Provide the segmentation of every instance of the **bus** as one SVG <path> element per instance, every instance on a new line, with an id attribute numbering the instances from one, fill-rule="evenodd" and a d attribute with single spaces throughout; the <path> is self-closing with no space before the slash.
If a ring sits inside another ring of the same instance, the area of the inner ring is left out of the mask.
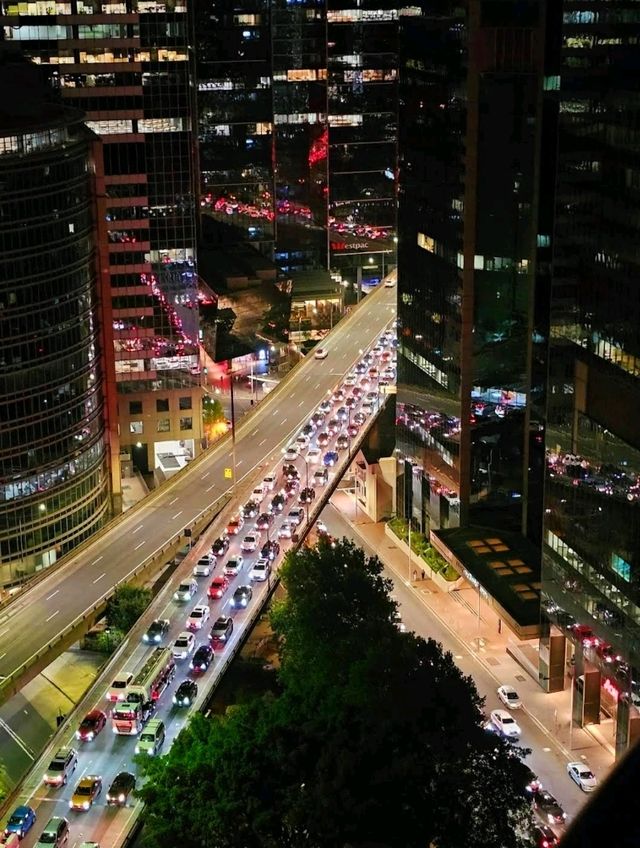
<path id="1" fill-rule="evenodd" d="M 176 670 L 175 662 L 170 648 L 157 647 L 153 650 L 141 669 L 127 688 L 126 701 L 139 701 L 144 703 L 150 701 L 156 701 L 174 678 Z"/>

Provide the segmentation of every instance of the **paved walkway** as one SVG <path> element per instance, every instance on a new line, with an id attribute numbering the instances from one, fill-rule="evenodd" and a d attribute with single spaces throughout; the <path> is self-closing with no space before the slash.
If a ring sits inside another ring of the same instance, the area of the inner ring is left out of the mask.
<path id="1" fill-rule="evenodd" d="M 407 555 L 385 533 L 385 523 L 373 523 L 358 507 L 357 516 L 353 496 L 343 491 L 336 491 L 331 501 L 349 521 L 355 533 L 374 550 L 385 566 L 413 589 L 420 600 L 450 633 L 470 647 L 475 653 L 478 660 L 496 680 L 496 685 L 511 683 L 515 685 L 530 716 L 554 736 L 568 760 L 583 758 L 602 778 L 613 765 L 612 722 L 584 729 L 571 728 L 570 718 L 571 690 L 547 694 L 532 675 L 535 671 L 534 659 L 537 665 L 536 649 L 531 643 L 521 643 L 490 607 L 480 599 L 478 593 L 471 585 L 450 593 L 441 592 L 429 578 L 413 580 L 415 560 L 410 567 Z M 518 662 L 507 649 L 522 657 L 522 662 Z"/>

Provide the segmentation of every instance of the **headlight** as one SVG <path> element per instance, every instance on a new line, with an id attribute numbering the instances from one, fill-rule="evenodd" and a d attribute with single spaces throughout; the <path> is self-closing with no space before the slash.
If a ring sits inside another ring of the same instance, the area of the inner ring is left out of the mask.
<path id="1" fill-rule="evenodd" d="M 176 704 L 178 703 L 178 700 L 176 696 L 174 694 L 173 699 L 173 703 Z"/>
<path id="2" fill-rule="evenodd" d="M 83 809 L 88 810 L 90 806 L 90 802 L 86 801 L 82 804 Z"/>
<path id="3" fill-rule="evenodd" d="M 144 642 L 148 642 L 149 641 L 149 637 L 148 634 L 145 633 L 143 636 L 143 640 Z"/>
<path id="4" fill-rule="evenodd" d="M 72 809 L 73 809 L 73 802 L 71 799 L 69 802 L 69 808 Z"/>
<path id="5" fill-rule="evenodd" d="M 161 638 L 162 637 L 158 634 L 156 634 L 153 641 L 160 642 Z"/>
<path id="6" fill-rule="evenodd" d="M 200 669 L 204 671 L 205 669 L 206 671 L 206 665 L 207 664 L 203 663 L 200 665 Z"/>
<path id="7" fill-rule="evenodd" d="M 87 735 L 87 739 L 90 741 L 93 740 L 94 736 L 94 733 L 90 731 Z"/>
<path id="8" fill-rule="evenodd" d="M 188 705 L 190 704 L 190 700 L 188 697 L 184 697 L 183 700 L 183 705 Z"/>
<path id="9" fill-rule="evenodd" d="M 118 799 L 120 803 L 124 803 L 126 799 L 126 797 L 123 792 L 118 797 Z"/>

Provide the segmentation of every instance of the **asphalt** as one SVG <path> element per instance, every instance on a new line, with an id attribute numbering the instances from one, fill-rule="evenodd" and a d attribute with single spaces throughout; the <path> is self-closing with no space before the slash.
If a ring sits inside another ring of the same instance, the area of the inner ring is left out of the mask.
<path id="1" fill-rule="evenodd" d="M 14 805 L 29 804 L 38 816 L 34 828 L 22 841 L 23 848 L 31 848 L 51 816 L 66 816 L 70 823 L 69 848 L 85 841 L 96 841 L 103 848 L 119 846 L 131 827 L 133 818 L 139 814 L 140 804 L 132 798 L 131 806 L 120 809 L 106 806 L 106 793 L 116 774 L 124 770 L 137 773 L 134 757 L 135 737 L 115 735 L 108 725 L 92 742 L 75 742 L 76 724 L 68 726 L 60 741 L 78 749 L 78 768 L 65 787 L 57 789 L 45 787 L 41 780 L 53 751 L 47 751 L 38 761 L 22 786 Z M 371 345 L 394 317 L 393 289 L 385 289 L 376 301 L 364 300 L 371 305 L 367 312 L 357 311 L 357 319 L 346 323 L 339 338 L 331 337 L 326 345 L 330 352 L 326 360 L 305 362 L 285 398 L 266 399 L 261 408 L 260 424 L 253 418 L 237 447 L 237 456 L 252 470 L 261 466 L 259 478 L 275 470 L 280 474 L 282 465 L 281 447 L 317 407 L 318 403 L 339 385 L 344 374 L 360 358 L 360 351 Z M 220 614 L 230 612 L 230 600 L 236 587 L 250 582 L 249 570 L 258 553 L 245 554 L 245 568 L 231 583 L 222 600 L 207 600 L 207 589 L 212 577 L 198 577 L 198 591 L 188 604 L 176 602 L 172 596 L 178 582 L 185 578 L 204 541 L 194 551 L 177 571 L 174 579 L 163 588 L 152 607 L 130 636 L 119 668 L 136 672 L 149 654 L 149 648 L 140 641 L 141 634 L 152 617 L 170 619 L 171 628 L 163 643 L 168 646 L 184 628 L 191 609 L 202 603 L 211 607 L 211 618 L 196 636 L 196 644 L 205 644 L 212 624 Z M 253 613 L 261 606 L 270 588 L 267 583 L 253 583 L 253 599 L 246 610 L 233 612 L 234 632 L 224 651 L 218 651 L 210 668 L 199 679 L 199 698 L 225 670 L 225 659 L 248 626 Z M 188 659 L 177 662 L 178 670 L 173 682 L 159 699 L 156 717 L 163 720 L 166 730 L 165 753 L 188 719 L 188 710 L 174 708 L 171 698 L 179 684 L 191 674 Z M 88 812 L 74 812 L 69 809 L 69 800 L 79 779 L 88 774 L 101 775 L 103 782 L 102 793 Z M 108 714 L 109 706 L 106 697 L 112 675 L 95 688 L 85 700 L 84 709 L 100 708 Z M 223 561 L 240 552 L 243 537 L 252 531 L 254 522 L 249 519 L 238 536 L 232 537 L 229 551 L 219 562 L 212 575 L 220 573 Z M 283 514 L 276 519 L 268 533 L 274 539 L 280 523 L 286 519 L 289 508 L 298 501 L 290 498 Z M 155 506 L 149 511 L 154 524 L 162 520 L 163 511 Z M 285 481 L 280 477 L 273 493 L 268 493 L 263 502 L 264 508 Z M 331 475 L 341 473 L 347 455 L 341 454 L 342 462 Z M 297 464 L 303 481 L 306 474 L 302 458 Z M 228 458 L 224 455 L 216 460 L 222 469 Z M 338 433 L 324 450 L 333 449 Z M 198 510 L 203 504 L 196 502 L 188 508 Z M 147 520 L 139 515 L 134 526 Z M 287 543 L 282 539 L 281 548 L 286 551 Z M 207 469 L 198 468 L 200 476 Z M 268 535 L 263 531 L 261 541 Z"/>
<path id="2" fill-rule="evenodd" d="M 115 527 L 101 534 L 75 558 L 28 589 L 0 613 L 0 682 L 18 670 L 59 636 L 68 624 L 88 611 L 109 593 L 111 587 L 131 574 L 139 564 L 165 544 L 229 489 L 223 470 L 232 466 L 231 441 L 226 439 L 211 449 L 205 458 L 177 475 L 162 488 L 161 493 L 128 512 Z M 359 359 L 359 351 L 369 346 L 395 315 L 396 289 L 380 286 L 334 328 L 321 345 L 330 352 L 325 360 L 316 360 L 310 355 L 304 359 L 278 389 L 268 395 L 255 411 L 238 425 L 236 437 L 236 499 L 242 495 L 262 467 L 279 458 L 281 449 L 307 419 L 320 400 Z"/>

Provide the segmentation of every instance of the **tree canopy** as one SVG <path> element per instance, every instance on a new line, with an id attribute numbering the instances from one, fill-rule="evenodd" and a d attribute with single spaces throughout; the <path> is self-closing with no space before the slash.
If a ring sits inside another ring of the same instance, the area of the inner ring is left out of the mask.
<path id="1" fill-rule="evenodd" d="M 521 834 L 530 814 L 524 791 L 528 771 L 510 746 L 483 728 L 482 702 L 471 679 L 462 674 L 438 643 L 399 631 L 394 622 L 395 605 L 379 562 L 344 539 L 334 549 L 325 544 L 288 556 L 281 573 L 286 597 L 274 605 L 270 619 L 280 642 L 280 696 L 269 694 L 230 708 L 224 717 L 195 716 L 165 757 L 144 764 L 149 780 L 140 792 L 147 805 L 145 840 L 150 848 L 165 846 L 176 832 L 191 845 L 207 848 L 274 848 L 278 846 L 320 846 L 330 848 L 377 846 L 460 848 L 515 848 L 526 843 Z"/>
<path id="2" fill-rule="evenodd" d="M 152 595 L 151 590 L 127 584 L 124 584 L 116 589 L 115 594 L 108 600 L 106 611 L 106 619 L 109 627 L 126 634 L 135 624 L 149 605 Z"/>

